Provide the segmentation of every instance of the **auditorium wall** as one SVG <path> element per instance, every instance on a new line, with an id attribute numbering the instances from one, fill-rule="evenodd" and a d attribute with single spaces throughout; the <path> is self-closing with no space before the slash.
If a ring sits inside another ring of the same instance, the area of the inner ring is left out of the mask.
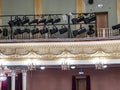
<path id="1" fill-rule="evenodd" d="M 72 76 L 74 75 L 78 75 L 78 71 L 79 73 L 80 69 L 73 70 L 63 71 L 60 69 L 45 69 L 47 70 L 42 70 L 32 71 L 27 73 L 27 90 L 72 90 Z M 120 76 L 120 69 L 118 68 L 108 68 L 104 70 L 97 70 L 93 68 L 89 69 L 83 69 L 83 70 L 86 75 L 90 75 L 91 81 L 91 90 L 119 90 Z"/>
<path id="2" fill-rule="evenodd" d="M 92 4 L 88 4 L 88 0 L 85 0 L 85 12 L 108 12 L 109 26 L 110 28 L 113 25 L 117 24 L 117 1 L 115 0 L 92 0 L 95 2 Z M 10 14 L 33 14 L 35 13 L 34 8 L 34 0 L 2 0 L 2 13 L 3 15 Z M 75 0 L 43 0 L 42 3 L 43 9 L 43 13 L 61 13 L 65 14 L 71 12 L 75 12 L 76 10 L 76 4 Z M 97 5 L 99 4 L 103 4 L 103 8 L 98 8 Z"/>

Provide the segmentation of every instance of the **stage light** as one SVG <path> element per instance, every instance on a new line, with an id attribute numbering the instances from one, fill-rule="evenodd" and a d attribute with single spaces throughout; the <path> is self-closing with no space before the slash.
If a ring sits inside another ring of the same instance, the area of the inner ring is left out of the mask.
<path id="1" fill-rule="evenodd" d="M 62 29 L 59 29 L 60 34 L 66 33 L 68 30 L 68 28 L 67 27 L 63 25 L 61 28 Z"/>
<path id="2" fill-rule="evenodd" d="M 46 22 L 46 25 L 48 23 L 52 23 L 53 25 L 53 18 L 52 20 L 51 16 L 49 16 Z"/>
<path id="3" fill-rule="evenodd" d="M 7 28 L 3 28 L 3 36 L 8 36 L 8 29 Z"/>
<path id="4" fill-rule="evenodd" d="M 46 20 L 47 19 L 43 18 L 37 23 L 42 23 L 46 24 Z"/>
<path id="5" fill-rule="evenodd" d="M 14 35 L 20 34 L 21 33 L 21 29 L 19 28 L 14 31 Z"/>
<path id="6" fill-rule="evenodd" d="M 77 23 L 78 18 L 75 18 L 71 19 L 71 20 L 73 24 L 77 24 L 78 22 Z"/>
<path id="7" fill-rule="evenodd" d="M 47 27 L 43 27 L 42 31 L 41 29 L 40 31 L 41 35 L 46 34 L 44 33 L 48 33 L 48 28 Z"/>
<path id="8" fill-rule="evenodd" d="M 58 29 L 55 25 L 52 30 L 51 28 L 50 30 L 50 34 L 54 34 L 58 32 Z"/>
<path id="9" fill-rule="evenodd" d="M 31 32 L 33 35 L 39 33 L 39 29 L 38 28 L 34 28 L 36 29 L 31 30 Z"/>
<path id="10" fill-rule="evenodd" d="M 79 23 L 80 22 L 84 21 L 84 16 L 80 15 L 79 17 L 71 19 L 72 23 L 75 24 Z"/>
<path id="11" fill-rule="evenodd" d="M 89 35 L 91 35 L 95 33 L 95 30 L 93 28 L 95 27 L 93 25 L 89 25 L 89 31 L 86 33 Z"/>
<path id="12" fill-rule="evenodd" d="M 19 26 L 22 24 L 22 21 L 20 17 L 16 16 L 14 21 L 14 25 Z"/>
<path id="13" fill-rule="evenodd" d="M 27 23 L 29 23 L 29 21 L 30 21 L 28 17 L 24 16 L 22 21 L 22 25 L 23 25 Z"/>
<path id="14" fill-rule="evenodd" d="M 96 15 L 92 13 L 91 15 L 90 13 L 89 21 L 91 22 L 96 20 Z"/>
<path id="15" fill-rule="evenodd" d="M 74 30 L 73 32 L 73 36 L 76 37 L 77 35 L 85 33 L 87 30 L 83 27 L 77 30 Z"/>
<path id="16" fill-rule="evenodd" d="M 112 26 L 112 29 L 115 30 L 120 28 L 120 24 L 119 24 Z"/>

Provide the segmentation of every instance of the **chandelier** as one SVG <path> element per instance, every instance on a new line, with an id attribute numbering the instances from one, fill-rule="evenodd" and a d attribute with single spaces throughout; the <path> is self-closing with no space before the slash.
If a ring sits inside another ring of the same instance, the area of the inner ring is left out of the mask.
<path id="1" fill-rule="evenodd" d="M 27 68 L 29 69 L 27 70 L 33 71 L 31 70 L 36 70 L 36 65 L 34 63 L 29 63 L 31 64 L 28 64 Z"/>
<path id="2" fill-rule="evenodd" d="M 107 68 L 107 65 L 104 64 L 100 62 L 98 63 L 96 63 L 95 66 L 96 69 L 103 69 Z"/>
<path id="3" fill-rule="evenodd" d="M 61 69 L 64 70 L 70 70 L 70 65 L 68 61 L 63 61 L 61 64 Z"/>
<path id="4" fill-rule="evenodd" d="M 5 73 L 0 73 L 0 81 L 4 81 L 8 78 L 7 77 Z"/>
<path id="5" fill-rule="evenodd" d="M 2 64 L 0 67 L 1 70 L 0 75 L 0 81 L 4 81 L 8 78 L 7 77 L 5 73 L 5 68 Z"/>
<path id="6" fill-rule="evenodd" d="M 102 59 L 104 58 L 98 57 L 93 61 L 95 65 L 96 70 L 97 69 L 103 69 L 107 68 L 107 65 L 105 63 L 106 60 Z"/>

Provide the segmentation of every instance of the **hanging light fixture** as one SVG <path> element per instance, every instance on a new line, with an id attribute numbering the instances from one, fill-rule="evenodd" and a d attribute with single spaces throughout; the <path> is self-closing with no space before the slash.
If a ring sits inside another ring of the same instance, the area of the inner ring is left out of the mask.
<path id="1" fill-rule="evenodd" d="M 98 69 L 103 69 L 107 68 L 107 66 L 104 61 L 106 60 L 102 60 L 104 59 L 100 57 L 100 56 L 96 58 L 93 62 L 95 64 L 95 68 Z"/>
<path id="2" fill-rule="evenodd" d="M 1 70 L 0 75 L 0 81 L 4 81 L 8 78 L 7 77 L 5 73 L 5 68 L 2 64 L 0 67 Z"/>
<path id="3" fill-rule="evenodd" d="M 65 60 L 64 60 L 61 65 L 61 69 L 64 70 L 70 70 L 70 66 L 69 62 L 68 62 Z"/>
<path id="4" fill-rule="evenodd" d="M 4 81 L 8 78 L 7 77 L 5 73 L 0 73 L 0 81 Z"/>

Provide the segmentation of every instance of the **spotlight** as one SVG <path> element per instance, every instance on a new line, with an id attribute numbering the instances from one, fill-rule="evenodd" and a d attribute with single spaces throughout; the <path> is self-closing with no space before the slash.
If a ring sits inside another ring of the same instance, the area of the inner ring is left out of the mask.
<path id="1" fill-rule="evenodd" d="M 77 22 L 85 21 L 84 20 L 84 16 L 80 15 L 82 16 L 79 16 Z"/>
<path id="2" fill-rule="evenodd" d="M 89 31 L 86 33 L 89 35 L 91 35 L 95 33 L 95 30 L 93 28 L 95 27 L 93 25 L 89 25 Z"/>
<path id="3" fill-rule="evenodd" d="M 53 26 L 53 29 L 50 29 L 50 34 L 54 34 L 58 32 L 58 28 L 55 26 Z"/>
<path id="4" fill-rule="evenodd" d="M 112 28 L 113 30 L 118 29 L 120 28 L 120 24 L 119 24 L 112 26 Z"/>
<path id="5" fill-rule="evenodd" d="M 74 18 L 71 20 L 73 24 L 76 24 L 82 21 L 84 21 L 84 16 L 80 15 L 82 16 L 77 17 L 79 18 Z"/>
<path id="6" fill-rule="evenodd" d="M 23 25 L 27 23 L 29 23 L 29 21 L 30 21 L 28 17 L 24 16 L 22 21 L 22 25 Z"/>
<path id="7" fill-rule="evenodd" d="M 74 29 L 73 34 L 75 37 L 80 34 L 85 33 L 87 30 L 83 27 L 77 30 L 75 30 Z"/>
<path id="8" fill-rule="evenodd" d="M 54 23 L 58 23 L 62 20 L 60 18 L 56 18 L 53 22 L 54 25 Z"/>
<path id="9" fill-rule="evenodd" d="M 33 35 L 39 33 L 39 29 L 37 28 L 32 30 L 31 31 L 31 32 Z"/>
<path id="10" fill-rule="evenodd" d="M 23 30 L 25 34 L 26 31 L 26 33 L 30 33 L 30 29 L 26 28 Z"/>
<path id="11" fill-rule="evenodd" d="M 14 21 L 14 25 L 20 26 L 22 23 L 22 21 L 20 17 L 16 16 Z"/>
<path id="12" fill-rule="evenodd" d="M 68 30 L 68 28 L 67 27 L 63 25 L 61 29 L 59 29 L 60 34 L 66 33 Z"/>
<path id="13" fill-rule="evenodd" d="M 78 18 L 75 18 L 71 19 L 71 20 L 73 24 L 77 24 L 78 22 L 77 23 Z"/>
<path id="14" fill-rule="evenodd" d="M 90 22 L 89 17 L 85 17 L 87 18 L 84 18 L 84 22 L 85 24 L 89 24 Z"/>
<path id="15" fill-rule="evenodd" d="M 21 29 L 19 28 L 14 31 L 14 35 L 20 34 L 21 33 Z"/>
<path id="16" fill-rule="evenodd" d="M 41 31 L 40 29 L 40 33 L 43 34 L 48 33 L 48 28 L 44 27 Z"/>
<path id="17" fill-rule="evenodd" d="M 8 36 L 8 29 L 7 28 L 3 28 L 3 36 Z"/>
<path id="18" fill-rule="evenodd" d="M 52 23 L 53 25 L 53 20 L 50 15 L 48 19 L 46 22 L 47 23 Z"/>
<path id="19" fill-rule="evenodd" d="M 37 23 L 42 23 L 46 24 L 46 19 L 42 18 L 44 19 L 42 19 Z"/>
<path id="20" fill-rule="evenodd" d="M 95 14 L 90 14 L 89 21 L 91 22 L 96 20 L 96 18 Z"/>
<path id="21" fill-rule="evenodd" d="M 10 20 L 8 23 L 10 27 L 13 27 L 15 24 L 14 20 Z"/>

